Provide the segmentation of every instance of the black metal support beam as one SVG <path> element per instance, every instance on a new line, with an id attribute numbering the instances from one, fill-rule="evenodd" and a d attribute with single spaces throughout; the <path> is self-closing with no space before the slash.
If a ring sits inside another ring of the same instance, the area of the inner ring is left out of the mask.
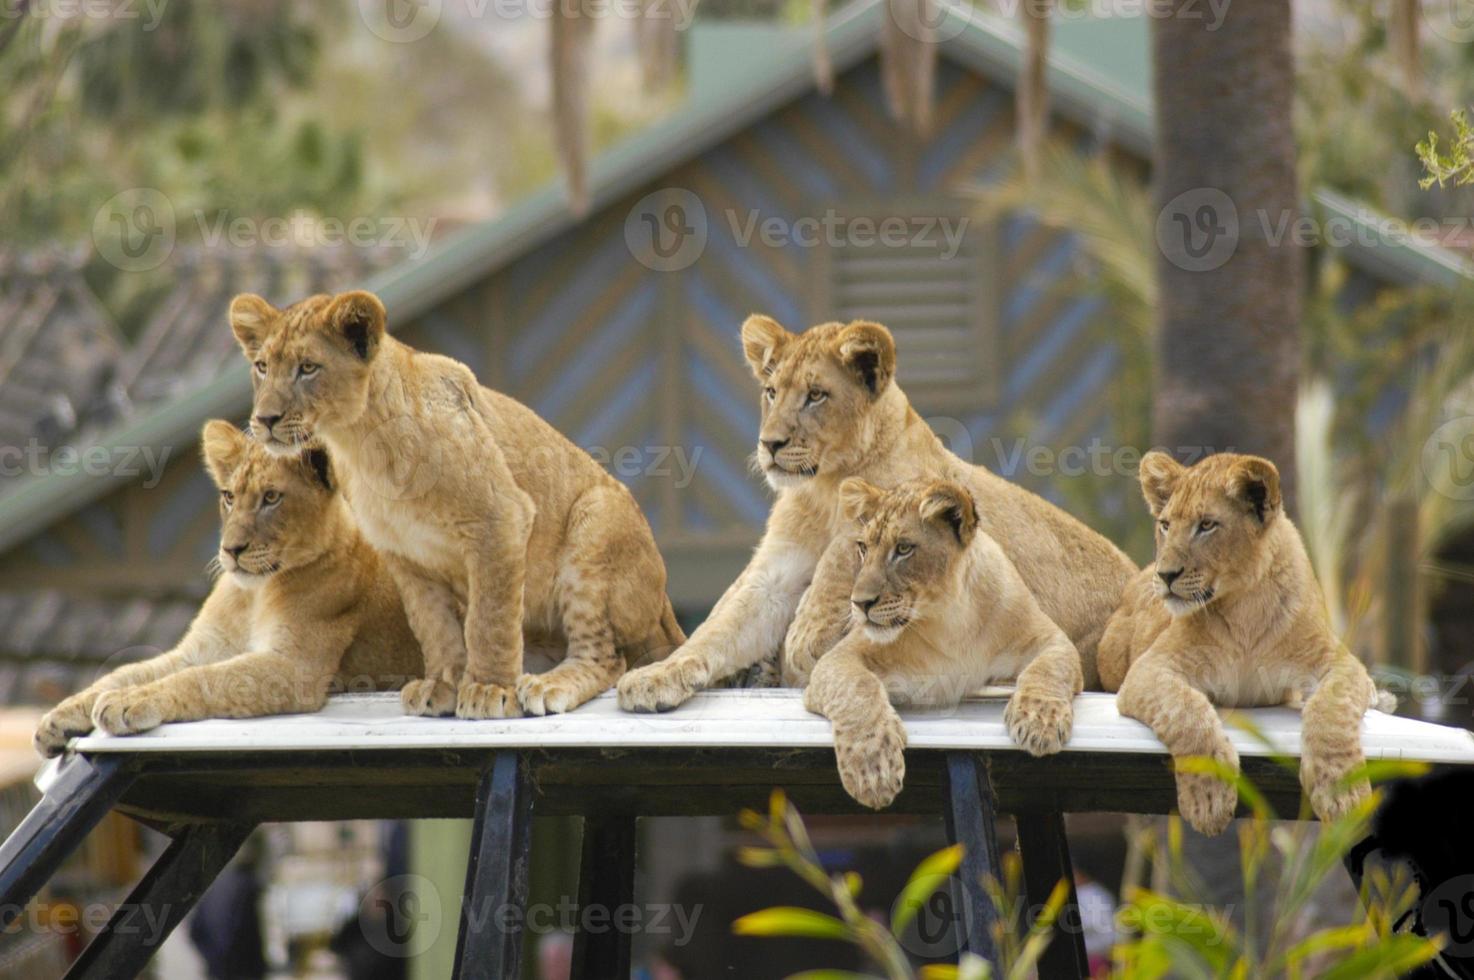
<path id="1" fill-rule="evenodd" d="M 1063 815 L 1057 810 L 1017 813 L 1015 819 L 1027 901 L 1031 910 L 1042 908 L 1060 880 L 1066 882 L 1068 894 L 1053 927 L 1053 938 L 1040 959 L 1040 976 L 1049 978 L 1088 977 L 1090 973 Z"/>
<path id="2" fill-rule="evenodd" d="M 0 929 L 10 925 L 61 864 L 117 801 L 133 779 L 133 769 L 121 755 L 91 759 L 73 755 L 63 762 L 60 771 L 42 799 L 0 847 Z"/>
<path id="3" fill-rule="evenodd" d="M 523 753 L 515 750 L 500 751 L 491 766 L 484 772 L 477 789 L 474 822 L 457 946 L 455 977 L 459 980 L 518 980 L 521 975 L 521 956 L 529 877 L 532 818 L 532 790 Z"/>
<path id="4" fill-rule="evenodd" d="M 628 816 L 585 816 L 584 820 L 579 885 L 580 928 L 575 938 L 571 975 L 586 980 L 626 980 L 630 975 L 632 934 L 618 925 L 620 908 L 633 905 L 636 862 L 636 818 Z M 590 921 L 605 923 L 600 929 L 586 927 Z M 591 919 L 587 912 L 597 908 L 597 916 Z"/>
<path id="5" fill-rule="evenodd" d="M 151 958 L 243 844 L 253 827 L 247 823 L 222 825 L 195 825 L 183 828 L 116 911 L 105 928 L 91 942 L 66 973 L 67 980 L 112 980 L 140 975 Z"/>
<path id="6" fill-rule="evenodd" d="M 996 828 L 997 808 L 985 763 L 969 752 L 947 752 L 948 793 L 949 801 L 945 813 L 947 835 L 950 842 L 963 844 L 965 851 L 961 866 L 952 880 L 952 897 L 961 934 L 961 950 L 983 957 L 997 969 L 998 963 L 993 933 L 996 912 L 984 887 L 985 878 L 1000 876 Z"/>

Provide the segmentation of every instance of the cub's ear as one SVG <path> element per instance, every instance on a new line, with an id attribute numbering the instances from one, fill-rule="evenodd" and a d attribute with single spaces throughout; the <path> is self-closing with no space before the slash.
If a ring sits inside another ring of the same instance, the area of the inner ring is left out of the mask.
<path id="1" fill-rule="evenodd" d="M 850 477 L 841 483 L 838 489 L 842 512 L 848 521 L 864 524 L 873 512 L 875 505 L 884 492 L 859 477 Z"/>
<path id="2" fill-rule="evenodd" d="M 741 329 L 741 337 L 744 355 L 758 381 L 764 381 L 771 373 L 776 363 L 779 352 L 793 336 L 772 318 L 759 314 L 752 314 L 743 322 Z"/>
<path id="3" fill-rule="evenodd" d="M 210 420 L 203 428 L 201 438 L 202 451 L 207 471 L 218 488 L 224 489 L 246 455 L 250 438 L 236 426 L 224 420 Z"/>
<path id="4" fill-rule="evenodd" d="M 1139 479 L 1144 498 L 1151 514 L 1155 517 L 1159 516 L 1170 498 L 1178 480 L 1186 468 L 1165 452 L 1158 450 L 1153 450 L 1142 457 L 1139 466 Z"/>
<path id="5" fill-rule="evenodd" d="M 237 295 L 231 302 L 228 316 L 233 333 L 247 357 L 254 360 L 279 311 L 262 297 L 250 293 Z"/>
<path id="6" fill-rule="evenodd" d="M 944 481 L 935 484 L 929 488 L 920 505 L 920 515 L 924 520 L 937 522 L 949 528 L 964 547 L 970 542 L 978 526 L 979 516 L 974 498 L 966 488 L 956 482 Z"/>
<path id="7" fill-rule="evenodd" d="M 1280 512 L 1282 505 L 1279 472 L 1273 463 L 1261 457 L 1245 456 L 1234 463 L 1229 471 L 1227 492 L 1231 497 L 1245 505 L 1255 516 L 1261 524 L 1266 524 Z"/>
<path id="8" fill-rule="evenodd" d="M 865 321 L 853 321 L 839 333 L 836 350 L 840 362 L 857 377 L 873 396 L 882 392 L 894 377 L 896 360 L 894 340 L 888 329 L 877 323 Z"/>
<path id="9" fill-rule="evenodd" d="M 365 291 L 354 291 L 335 296 L 325 311 L 324 318 L 330 329 L 363 361 L 370 362 L 377 352 L 386 329 L 387 315 L 385 308 L 377 296 Z"/>
<path id="10" fill-rule="evenodd" d="M 327 451 L 321 447 L 313 445 L 303 450 L 299 458 L 308 480 L 319 485 L 325 490 L 330 491 L 334 490 L 330 460 Z"/>

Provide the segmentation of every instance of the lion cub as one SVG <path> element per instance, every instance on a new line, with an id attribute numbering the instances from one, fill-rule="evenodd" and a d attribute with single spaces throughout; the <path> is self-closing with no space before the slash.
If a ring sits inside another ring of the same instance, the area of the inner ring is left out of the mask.
<path id="1" fill-rule="evenodd" d="M 274 457 L 229 422 L 215 420 L 204 426 L 202 441 L 207 470 L 219 489 L 222 526 L 218 562 L 222 573 L 184 637 L 171 652 L 111 672 L 44 715 L 33 740 L 38 751 L 45 756 L 60 755 L 70 737 L 88 734 L 94 727 L 115 735 L 144 732 L 164 723 L 209 718 L 238 718 L 318 710 L 333 688 L 394 690 L 422 672 L 422 662 L 396 590 L 376 553 L 358 533 L 334 488 L 326 453 L 316 447 Z"/>
<path id="2" fill-rule="evenodd" d="M 859 528 L 854 547 L 859 568 L 850 598 L 854 628 L 815 664 L 805 694 L 805 707 L 832 720 L 839 773 L 846 789 L 857 801 L 876 809 L 890 804 L 904 783 L 905 729 L 891 704 L 949 707 L 990 681 L 1018 678 L 1004 717 L 1012 739 L 1036 756 L 1058 752 L 1070 738 L 1073 698 L 1084 686 L 1080 654 L 1062 630 L 1044 612 L 1014 566 L 989 534 L 982 530 L 974 498 L 965 486 L 951 481 L 915 480 L 886 492 L 853 477 L 839 486 L 842 511 Z"/>
<path id="3" fill-rule="evenodd" d="M 481 386 L 469 368 L 453 359 L 419 352 L 386 334 L 386 309 L 375 295 L 360 291 L 314 296 L 280 311 L 256 295 L 238 295 L 230 307 L 231 328 L 254 369 L 253 429 L 270 451 L 288 452 L 309 436 L 321 439 L 331 454 L 353 513 L 367 539 L 379 549 L 402 593 L 409 620 L 424 652 L 426 675 L 403 688 L 402 703 L 411 714 L 495 718 L 569 711 L 610 687 L 637 657 L 661 653 L 685 641 L 665 593 L 666 572 L 649 527 L 628 489 L 522 403 Z M 524 642 L 567 648 L 564 659 L 544 675 L 523 674 Z"/>
<path id="4" fill-rule="evenodd" d="M 1238 759 L 1215 709 L 1303 703 L 1301 782 L 1318 817 L 1328 821 L 1345 813 L 1369 791 L 1365 779 L 1341 785 L 1363 762 L 1359 733 L 1362 716 L 1370 706 L 1391 710 L 1388 696 L 1379 694 L 1365 668 L 1335 636 L 1300 534 L 1283 511 L 1278 470 L 1265 458 L 1225 453 L 1209 457 L 1187 469 L 1162 452 L 1151 452 L 1140 463 L 1140 482 L 1149 509 L 1157 521 L 1157 557 L 1128 587 L 1121 606 L 1108 623 L 1100 645 L 1100 672 L 1106 690 L 1118 690 L 1119 713 L 1147 723 L 1175 757 L 1209 756 L 1238 771 Z M 1230 823 L 1238 800 L 1235 787 L 1209 774 L 1177 773 L 1179 811 L 1200 833 L 1218 834 Z"/>

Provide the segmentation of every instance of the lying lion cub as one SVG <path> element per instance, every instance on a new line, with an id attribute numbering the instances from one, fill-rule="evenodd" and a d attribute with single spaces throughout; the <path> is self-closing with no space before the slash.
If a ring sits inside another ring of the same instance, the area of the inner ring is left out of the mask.
<path id="1" fill-rule="evenodd" d="M 1278 471 L 1268 459 L 1227 453 L 1210 456 L 1187 469 L 1162 452 L 1151 452 L 1140 463 L 1140 481 L 1148 507 L 1157 521 L 1157 558 L 1129 586 L 1100 643 L 1100 671 L 1106 690 L 1118 690 L 1119 713 L 1148 723 L 1175 758 L 1207 755 L 1238 771 L 1238 757 L 1213 706 L 1240 707 L 1303 703 L 1301 782 L 1317 815 L 1324 821 L 1341 816 L 1369 791 L 1365 779 L 1342 786 L 1341 781 L 1364 763 L 1359 737 L 1362 716 L 1370 706 L 1391 710 L 1390 695 L 1379 695 L 1365 668 L 1333 634 L 1321 593 L 1299 533 L 1283 511 Z M 1177 773 L 1179 811 L 1200 833 L 1218 834 L 1230 823 L 1237 803 L 1236 787 L 1209 774 Z"/>
<path id="2" fill-rule="evenodd" d="M 269 450 L 286 453 L 311 435 L 327 445 L 362 533 L 385 557 L 425 656 L 426 676 L 405 686 L 401 703 L 411 714 L 495 718 L 569 711 L 610 687 L 635 658 L 663 652 L 685 641 L 665 593 L 666 572 L 649 527 L 631 493 L 590 457 L 520 402 L 480 386 L 470 368 L 450 358 L 419 352 L 386 334 L 386 309 L 375 295 L 362 291 L 308 298 L 281 311 L 254 295 L 237 296 L 230 307 L 231 326 L 254 371 L 253 428 Z M 544 675 L 523 675 L 524 641 L 567 649 L 564 659 Z"/>
<path id="3" fill-rule="evenodd" d="M 832 720 L 839 773 L 846 790 L 860 803 L 877 809 L 887 806 L 903 787 L 905 731 L 892 705 L 950 706 L 989 681 L 1018 678 L 1018 685 L 1004 715 L 1011 737 L 1035 756 L 1058 752 L 1068 740 L 1072 724 L 1072 698 L 1084 685 L 1079 653 L 1058 625 L 1051 621 L 996 542 L 980 528 L 977 508 L 968 489 L 951 481 L 912 481 L 885 492 L 859 479 L 849 479 L 839 489 L 843 510 L 861 529 L 854 546 L 859 568 L 850 599 L 855 628 L 816 664 L 805 693 L 805 707 Z"/>
<path id="4" fill-rule="evenodd" d="M 44 715 L 33 740 L 45 756 L 61 754 L 69 738 L 97 729 L 116 735 L 144 732 L 164 723 L 209 718 L 238 718 L 318 710 L 332 688 L 394 690 L 422 672 L 422 662 L 398 595 L 377 554 L 358 533 L 334 488 L 326 454 L 315 447 L 275 458 L 231 424 L 217 419 L 204 426 L 202 441 L 207 470 L 219 488 L 222 525 L 218 563 L 223 572 L 183 638 L 171 652 L 111 672 Z"/>

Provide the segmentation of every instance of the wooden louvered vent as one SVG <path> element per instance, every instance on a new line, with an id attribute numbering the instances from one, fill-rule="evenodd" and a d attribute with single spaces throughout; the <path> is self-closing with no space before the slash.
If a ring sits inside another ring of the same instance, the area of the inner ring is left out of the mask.
<path id="1" fill-rule="evenodd" d="M 984 411 L 999 397 L 999 349 L 997 344 L 993 226 L 965 217 L 966 211 L 912 206 L 908 208 L 875 208 L 864 211 L 878 229 L 888 217 L 897 230 L 896 215 L 905 219 L 905 235 L 837 234 L 828 245 L 827 308 L 819 310 L 817 320 L 871 319 L 887 326 L 896 336 L 900 383 L 915 404 L 927 410 Z M 945 220 L 952 231 L 950 240 L 941 223 Z"/>

